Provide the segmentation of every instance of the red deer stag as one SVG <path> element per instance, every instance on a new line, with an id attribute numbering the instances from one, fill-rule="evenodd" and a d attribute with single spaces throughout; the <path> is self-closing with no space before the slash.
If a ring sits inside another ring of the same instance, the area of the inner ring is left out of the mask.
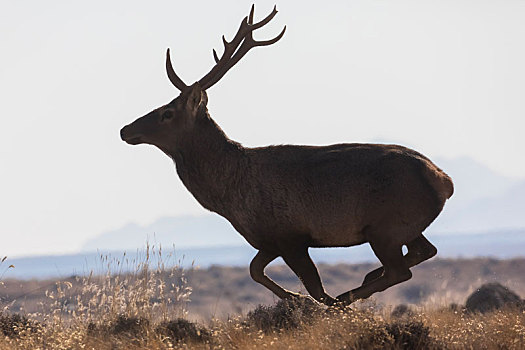
<path id="1" fill-rule="evenodd" d="M 446 200 L 453 194 L 453 184 L 450 177 L 423 155 L 413 150 L 397 145 L 371 144 L 339 144 L 327 146 L 304 146 L 288 145 L 248 148 L 228 138 L 208 113 L 206 90 L 218 82 L 252 47 L 273 45 L 283 37 L 286 26 L 276 38 L 265 41 L 253 40 L 252 32 L 268 23 L 277 13 L 276 8 L 260 22 L 253 23 L 254 6 L 248 16 L 244 18 L 233 40 L 229 43 L 223 36 L 224 52 L 221 58 L 213 51 L 216 64 L 202 79 L 188 87 L 173 70 L 168 49 L 166 57 L 166 68 L 169 79 L 181 93 L 175 99 L 121 129 L 121 139 L 132 145 L 144 143 L 154 145 L 174 160 L 178 174 L 183 183 L 202 206 L 226 218 L 233 226 L 258 252 L 250 264 L 250 276 L 281 298 L 297 297 L 301 295 L 284 289 L 264 274 L 265 266 L 280 256 L 300 279 L 313 299 L 328 305 L 338 303 L 349 304 L 411 278 L 410 268 L 434 256 L 438 250 L 421 234 L 440 213 Z M 366 274 L 362 285 L 335 298 L 326 293 L 317 270 L 308 253 L 309 247 L 345 247 L 363 244 L 368 242 L 383 266 Z M 407 254 L 403 256 L 402 245 L 408 248 Z"/>

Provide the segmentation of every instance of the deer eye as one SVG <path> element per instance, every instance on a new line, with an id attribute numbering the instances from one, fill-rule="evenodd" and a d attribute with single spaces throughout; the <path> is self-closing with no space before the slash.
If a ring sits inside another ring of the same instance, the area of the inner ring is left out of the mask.
<path id="1" fill-rule="evenodd" d="M 173 111 L 168 110 L 164 111 L 161 115 L 161 121 L 162 121 L 172 118 L 173 115 L 172 112 Z"/>

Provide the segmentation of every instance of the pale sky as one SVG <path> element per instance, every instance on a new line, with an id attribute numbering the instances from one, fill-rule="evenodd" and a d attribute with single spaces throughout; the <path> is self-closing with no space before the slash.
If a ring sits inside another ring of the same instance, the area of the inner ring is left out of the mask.
<path id="1" fill-rule="evenodd" d="M 166 76 L 164 65 L 165 49 L 170 46 L 175 69 L 190 84 L 208 72 L 213 63 L 211 48 L 222 52 L 221 34 L 230 39 L 252 3 L 238 0 L 206 1 L 82 1 L 27 1 L 1 1 L 0 6 L 0 112 L 2 136 L 0 140 L 0 232 L 2 239 L 1 256 L 75 252 L 88 238 L 131 222 L 147 224 L 162 216 L 205 213 L 181 184 L 171 160 L 151 146 L 130 146 L 119 140 L 120 127 L 177 96 Z M 525 149 L 525 1 L 511 0 L 338 0 L 327 3 L 304 1 L 284 1 L 277 3 L 279 14 L 256 38 L 272 38 L 286 24 L 288 29 L 282 41 L 270 47 L 254 49 L 208 93 L 210 114 L 230 137 L 248 146 L 289 143 L 308 144 L 385 141 L 405 144 L 433 158 L 471 157 L 501 174 L 525 179 Z M 256 2 L 256 20 L 271 12 L 273 1 Z"/>

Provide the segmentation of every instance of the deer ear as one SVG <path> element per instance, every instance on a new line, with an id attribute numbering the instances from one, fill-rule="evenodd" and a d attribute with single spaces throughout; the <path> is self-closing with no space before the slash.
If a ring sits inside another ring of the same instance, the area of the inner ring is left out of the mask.
<path id="1" fill-rule="evenodd" d="M 187 108 L 191 113 L 191 114 L 195 116 L 198 110 L 201 106 L 206 107 L 208 101 L 206 92 L 202 89 L 198 83 L 195 83 L 191 88 L 186 104 Z"/>

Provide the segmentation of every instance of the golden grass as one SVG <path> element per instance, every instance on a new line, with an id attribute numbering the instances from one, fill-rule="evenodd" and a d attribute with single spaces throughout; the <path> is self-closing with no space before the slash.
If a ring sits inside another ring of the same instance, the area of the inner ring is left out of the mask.
<path id="1" fill-rule="evenodd" d="M 17 336 L 5 337 L 0 342 L 0 348 L 7 349 L 261 349 L 409 349 L 525 349 L 525 316 L 522 311 L 514 310 L 499 311 L 484 315 L 469 315 L 440 310 L 422 312 L 408 318 L 400 319 L 393 319 L 366 309 L 326 313 L 312 320 L 302 323 L 296 328 L 266 331 L 258 329 L 241 317 L 225 321 L 210 323 L 202 337 L 174 339 L 167 333 L 160 331 L 158 325 L 147 322 L 134 324 L 137 326 L 124 325 L 120 331 L 115 331 L 116 327 L 108 325 L 104 331 L 93 332 L 89 325 L 76 323 L 66 325 L 54 324 L 42 325 L 35 330 L 22 329 Z"/>
<path id="2" fill-rule="evenodd" d="M 458 309 L 426 306 L 395 317 L 391 315 L 391 309 L 375 305 L 373 301 L 363 301 L 345 309 L 328 309 L 318 306 L 307 299 L 294 301 L 282 301 L 273 306 L 260 306 L 245 315 L 238 315 L 225 320 L 213 320 L 202 326 L 186 320 L 186 306 L 192 291 L 187 284 L 184 270 L 175 265 L 164 264 L 161 250 L 148 248 L 141 259 L 100 257 L 106 271 L 102 275 L 92 274 L 79 278 L 76 284 L 62 280 L 47 292 L 47 301 L 42 303 L 40 312 L 21 317 L 6 310 L 0 314 L 0 349 L 255 349 L 515 349 L 525 349 L 525 312 L 518 308 L 496 311 L 485 314 L 469 314 Z M 130 274 L 123 264 L 136 266 Z"/>

